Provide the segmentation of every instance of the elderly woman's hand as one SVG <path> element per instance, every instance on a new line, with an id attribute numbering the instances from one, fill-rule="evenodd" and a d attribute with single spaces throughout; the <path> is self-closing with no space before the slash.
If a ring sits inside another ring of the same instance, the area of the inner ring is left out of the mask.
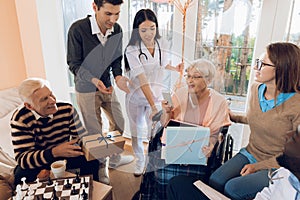
<path id="1" fill-rule="evenodd" d="M 236 115 L 229 109 L 228 108 L 228 113 L 230 117 L 230 119 L 232 122 L 236 122 Z"/>
<path id="2" fill-rule="evenodd" d="M 208 146 L 204 146 L 202 149 L 203 154 L 207 157 L 207 158 L 211 156 L 212 151 L 214 147 L 214 144 L 210 143 L 209 144 Z"/>
<path id="3" fill-rule="evenodd" d="M 168 114 L 169 112 L 170 114 L 173 108 L 167 100 L 163 100 L 161 103 L 163 111 Z"/>

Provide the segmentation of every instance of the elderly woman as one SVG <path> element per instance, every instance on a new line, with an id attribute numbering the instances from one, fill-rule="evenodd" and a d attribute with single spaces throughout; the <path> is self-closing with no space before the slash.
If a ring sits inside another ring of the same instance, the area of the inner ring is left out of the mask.
<path id="1" fill-rule="evenodd" d="M 185 78 L 186 78 L 187 87 L 178 89 L 172 97 L 173 107 L 167 101 L 163 101 L 162 105 L 164 112 L 162 120 L 165 125 L 170 119 L 174 119 L 210 128 L 210 137 L 208 146 L 203 147 L 202 152 L 208 157 L 209 157 L 218 139 L 218 135 L 221 128 L 224 126 L 230 125 L 227 103 L 224 97 L 214 90 L 208 87 L 214 77 L 215 71 L 215 66 L 209 61 L 204 59 L 200 59 L 193 62 L 186 70 Z M 207 167 L 200 165 L 184 165 L 172 164 L 163 167 L 154 173 L 157 185 L 157 199 L 166 199 L 166 186 L 172 177 L 178 175 L 187 175 L 196 177 L 203 180 L 207 171 Z M 162 138 L 162 143 L 164 143 L 164 134 Z"/>

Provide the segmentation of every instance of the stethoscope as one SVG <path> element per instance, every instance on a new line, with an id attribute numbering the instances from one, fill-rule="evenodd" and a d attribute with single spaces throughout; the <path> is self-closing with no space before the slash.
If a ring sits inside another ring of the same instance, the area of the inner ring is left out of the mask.
<path id="1" fill-rule="evenodd" d="M 141 45 L 142 41 L 140 41 L 139 44 L 139 53 L 138 57 L 141 62 L 141 57 L 144 57 L 147 62 L 148 60 L 148 58 L 146 54 L 142 52 Z M 159 54 L 160 66 L 161 64 L 161 51 L 160 46 L 156 38 L 155 40 L 158 46 Z"/>

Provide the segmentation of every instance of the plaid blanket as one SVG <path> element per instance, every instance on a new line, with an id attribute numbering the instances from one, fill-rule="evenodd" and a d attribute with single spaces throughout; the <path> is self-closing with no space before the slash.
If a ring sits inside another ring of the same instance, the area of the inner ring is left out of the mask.
<path id="1" fill-rule="evenodd" d="M 203 181 L 207 178 L 206 173 L 207 175 L 208 170 L 206 166 L 198 165 L 180 165 L 176 164 L 166 165 L 164 160 L 160 158 L 161 156 L 161 146 L 160 140 L 156 141 L 157 146 L 152 151 L 148 153 L 148 157 L 149 161 L 147 165 L 146 173 L 144 174 L 140 190 L 141 194 L 141 199 L 146 200 L 162 200 L 167 199 L 166 190 L 167 185 L 170 179 L 175 176 L 180 175 L 192 176 Z"/>

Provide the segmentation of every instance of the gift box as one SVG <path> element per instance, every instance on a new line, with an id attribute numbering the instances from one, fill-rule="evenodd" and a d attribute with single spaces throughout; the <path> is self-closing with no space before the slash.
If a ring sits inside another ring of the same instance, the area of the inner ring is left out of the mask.
<path id="1" fill-rule="evenodd" d="M 209 144 L 210 130 L 209 128 L 200 126 L 190 127 L 181 127 L 183 126 L 175 127 L 170 126 L 166 128 L 166 144 L 164 148 L 165 154 L 165 160 L 166 164 L 188 164 L 207 165 L 207 158 L 202 151 L 202 147 Z"/>
<path id="2" fill-rule="evenodd" d="M 125 140 L 122 136 L 118 131 L 113 131 L 111 132 L 103 133 L 103 137 L 101 134 L 97 134 L 85 136 L 82 139 L 82 149 L 86 158 L 88 161 L 102 158 L 123 152 L 124 148 Z"/>

